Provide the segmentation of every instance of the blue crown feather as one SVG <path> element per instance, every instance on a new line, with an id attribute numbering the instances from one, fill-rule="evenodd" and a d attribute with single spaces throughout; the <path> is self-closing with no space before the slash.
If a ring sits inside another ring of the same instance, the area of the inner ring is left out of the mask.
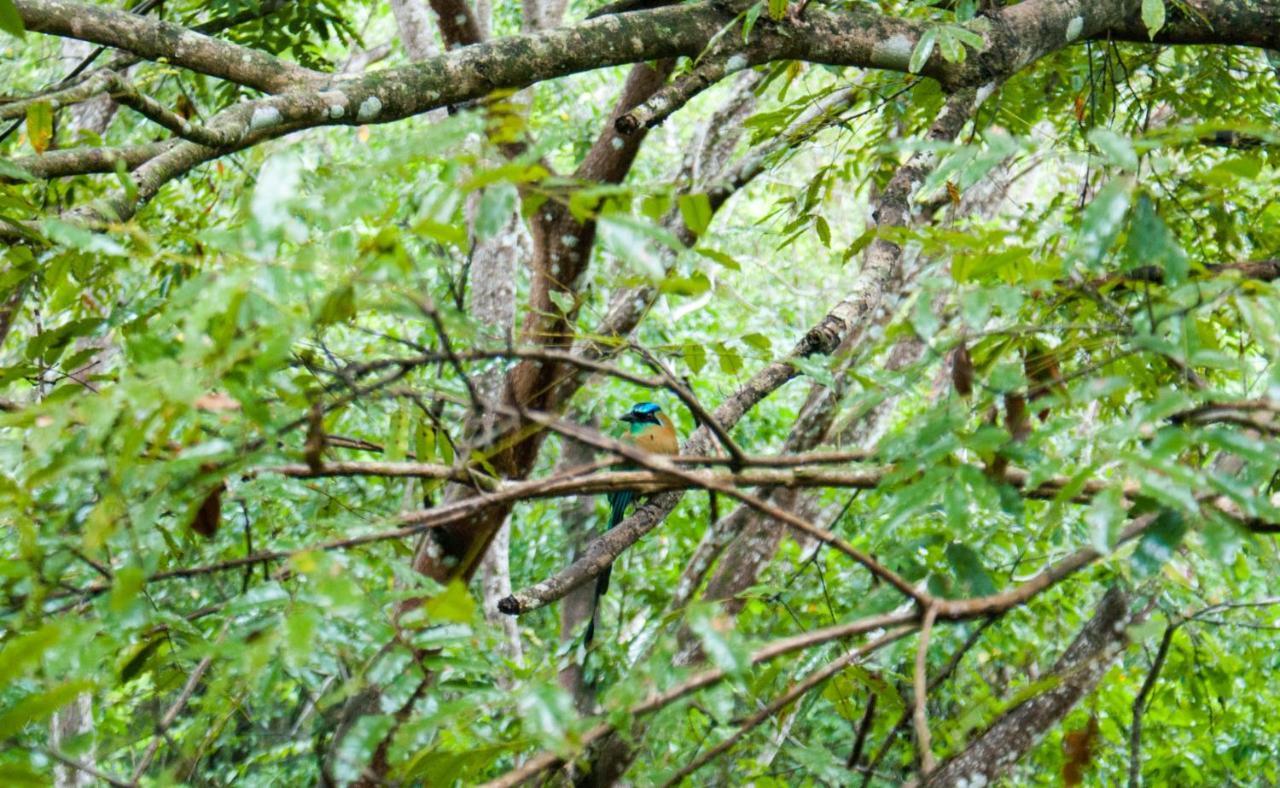
<path id="1" fill-rule="evenodd" d="M 638 414 L 647 415 L 655 413 L 660 411 L 660 407 L 656 404 L 648 402 L 641 402 L 634 405 L 631 412 Z"/>

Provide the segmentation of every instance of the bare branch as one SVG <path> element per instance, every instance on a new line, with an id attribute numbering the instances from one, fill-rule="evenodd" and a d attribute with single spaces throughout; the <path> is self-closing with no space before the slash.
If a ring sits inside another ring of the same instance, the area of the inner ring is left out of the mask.
<path id="1" fill-rule="evenodd" d="M 928 697 L 927 676 L 927 657 L 929 641 L 937 613 L 936 607 L 931 606 L 926 609 L 921 627 L 913 674 L 914 689 L 913 722 L 921 764 L 920 771 L 922 776 L 927 777 L 935 767 L 935 760 L 932 750 L 932 741 L 927 718 L 927 701 Z"/>
<path id="2" fill-rule="evenodd" d="M 439 28 L 447 49 L 453 49 L 483 42 L 485 37 L 468 2 L 464 0 L 430 0 L 431 6 L 436 15 Z"/>

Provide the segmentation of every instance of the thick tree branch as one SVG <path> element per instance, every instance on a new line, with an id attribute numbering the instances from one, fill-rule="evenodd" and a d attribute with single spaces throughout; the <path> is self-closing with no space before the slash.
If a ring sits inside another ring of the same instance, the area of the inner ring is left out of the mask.
<path id="1" fill-rule="evenodd" d="M 389 122 L 484 96 L 498 88 L 517 88 L 573 73 L 619 64 L 699 55 L 732 19 L 713 2 L 692 3 L 602 18 L 533 35 L 514 36 L 465 47 L 411 65 L 358 77 L 324 75 L 280 61 L 266 54 L 222 42 L 170 24 L 62 0 L 22 0 L 17 5 L 29 29 L 104 43 L 268 91 L 290 91 L 287 101 L 258 105 L 259 121 L 243 144 L 252 144 L 305 127 Z M 1136 2 L 1105 3 L 1094 0 L 1029 0 L 991 14 L 984 51 L 959 64 L 949 64 L 936 51 L 920 72 L 953 87 L 966 85 L 992 89 L 999 79 L 1072 42 L 1135 22 Z M 801 21 L 781 24 L 758 24 L 737 50 L 753 62 L 794 59 L 826 64 L 905 70 L 924 24 L 861 12 L 833 12 L 810 7 Z M 165 182 L 224 152 L 188 143 L 148 173 L 147 186 L 135 200 L 118 195 L 110 201 L 117 219 L 126 219 Z M 1258 45 L 1257 29 L 1226 20 L 1214 32 L 1213 43 Z M 250 127 L 235 107 L 226 110 L 234 127 Z M 1277 13 L 1280 2 L 1264 3 L 1264 15 Z"/>

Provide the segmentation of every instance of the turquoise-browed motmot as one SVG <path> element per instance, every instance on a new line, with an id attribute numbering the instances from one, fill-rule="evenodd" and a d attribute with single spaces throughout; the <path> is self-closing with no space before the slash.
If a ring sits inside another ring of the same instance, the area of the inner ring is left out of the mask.
<path id="1" fill-rule="evenodd" d="M 629 428 L 623 440 L 645 451 L 662 454 L 675 455 L 679 450 L 679 442 L 674 425 L 668 416 L 662 412 L 658 405 L 648 402 L 641 402 L 634 405 L 621 419 Z M 615 527 L 625 518 L 625 511 L 636 495 L 632 490 L 620 490 L 609 494 L 610 515 L 606 530 Z M 590 645 L 594 635 L 596 615 L 601 599 L 608 589 L 612 566 L 610 565 L 597 577 L 595 599 L 591 618 L 584 636 L 585 642 Z"/>

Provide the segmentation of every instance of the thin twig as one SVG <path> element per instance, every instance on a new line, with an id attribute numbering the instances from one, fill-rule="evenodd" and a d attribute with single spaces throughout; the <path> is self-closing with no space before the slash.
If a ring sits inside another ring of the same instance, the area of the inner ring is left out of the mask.
<path id="1" fill-rule="evenodd" d="M 675 785 L 710 761 L 727 751 L 754 729 L 801 697 L 822 684 L 841 670 L 859 661 L 867 655 L 905 636 L 916 629 L 915 625 L 903 625 L 862 646 L 855 648 L 806 676 L 745 720 L 734 733 L 678 770 L 664 782 L 664 788 Z"/>
<path id="2" fill-rule="evenodd" d="M 468 391 L 473 411 L 478 415 L 483 415 L 484 409 L 482 404 L 483 398 L 462 365 L 461 360 L 453 348 L 446 328 L 440 315 L 433 302 L 424 298 L 414 298 L 413 301 L 432 323 L 448 360 L 455 371 L 462 379 Z"/>
<path id="3" fill-rule="evenodd" d="M 1171 622 L 1166 628 L 1150 670 L 1132 705 L 1132 723 L 1130 733 L 1129 782 L 1130 788 L 1139 788 L 1141 769 L 1140 760 L 1141 735 L 1143 716 L 1151 692 L 1154 687 L 1165 662 L 1174 635 L 1180 622 Z"/>
<path id="4" fill-rule="evenodd" d="M 837 535 L 790 512 L 726 483 L 712 481 L 681 469 L 664 457 L 658 456 L 613 439 L 599 436 L 592 431 L 545 414 L 527 412 L 522 415 L 527 420 L 592 446 L 619 454 L 636 464 L 686 481 L 736 499 L 801 533 L 836 548 L 885 582 L 924 607 L 934 602 L 930 595 Z M 618 555 L 607 555 L 607 561 L 601 561 L 592 548 L 623 537 L 613 536 L 622 531 L 614 528 L 588 545 L 587 554 L 555 577 L 509 596 L 500 602 L 499 609 L 506 614 L 516 615 L 541 607 L 601 573 Z"/>
<path id="5" fill-rule="evenodd" d="M 734 460 L 730 467 L 741 467 L 745 460 L 745 454 L 727 432 L 706 409 L 689 389 L 683 385 L 675 375 L 664 363 L 645 348 L 635 343 L 631 343 L 630 347 L 663 377 L 664 385 L 679 397 L 694 415 L 699 422 L 707 427 Z"/>
<path id="6" fill-rule="evenodd" d="M 866 707 L 857 728 L 853 745 L 846 763 L 846 768 L 853 769 L 859 762 L 871 727 L 873 723 L 878 696 L 875 692 L 871 692 L 868 697 Z"/>
<path id="7" fill-rule="evenodd" d="M 46 747 L 41 750 L 53 759 L 71 768 L 84 773 L 117 788 L 134 788 L 134 783 L 115 777 L 100 770 L 93 766 L 72 758 L 56 748 Z"/>
<path id="8" fill-rule="evenodd" d="M 927 659 L 928 647 L 933 625 L 937 616 L 937 607 L 932 605 L 926 609 L 920 633 L 914 668 L 914 705 L 913 720 L 921 764 L 921 776 L 926 777 L 932 772 L 936 765 L 933 753 L 926 708 L 928 695 L 927 678 Z"/>
<path id="9" fill-rule="evenodd" d="M 986 630 L 998 620 L 1000 616 L 993 616 L 986 619 L 970 633 L 963 644 L 954 651 L 947 665 L 929 682 L 928 689 L 932 692 L 950 677 L 959 666 L 963 658 L 976 644 Z M 911 710 L 904 710 L 895 724 L 889 732 L 868 765 L 859 769 L 865 773 L 861 788 L 866 788 L 880 763 L 887 754 L 896 737 L 907 728 L 911 720 Z"/>
<path id="10" fill-rule="evenodd" d="M 209 654 L 200 661 L 188 679 L 178 697 L 169 708 L 158 724 L 148 747 L 131 776 L 131 781 L 134 785 L 150 766 L 158 750 L 161 740 L 190 700 L 197 686 L 212 663 L 213 655 Z M 213 645 L 220 643 L 227 631 L 231 620 L 227 620 Z"/>

